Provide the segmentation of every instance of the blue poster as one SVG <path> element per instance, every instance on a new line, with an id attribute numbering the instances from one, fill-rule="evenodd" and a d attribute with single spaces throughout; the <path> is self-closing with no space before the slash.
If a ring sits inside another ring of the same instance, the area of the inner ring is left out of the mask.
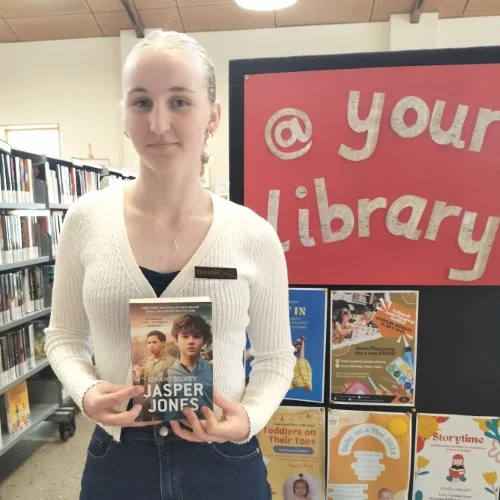
<path id="1" fill-rule="evenodd" d="M 290 389 L 284 399 L 289 400 L 323 403 L 324 399 L 325 377 L 325 355 L 326 333 L 327 297 L 327 289 L 303 288 L 289 288 L 289 306 L 292 341 L 295 347 L 296 364 L 294 376 Z M 251 348 L 247 338 L 247 348 L 244 359 L 246 364 L 247 379 L 250 373 L 252 357 Z"/>

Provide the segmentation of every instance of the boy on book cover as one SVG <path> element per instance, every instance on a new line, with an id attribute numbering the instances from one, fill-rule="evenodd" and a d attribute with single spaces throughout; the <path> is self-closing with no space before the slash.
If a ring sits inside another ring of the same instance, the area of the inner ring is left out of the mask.
<path id="1" fill-rule="evenodd" d="M 213 365 L 202 356 L 203 349 L 211 341 L 211 334 L 210 325 L 199 315 L 188 314 L 175 321 L 171 333 L 179 350 L 179 358 L 172 363 L 163 374 L 173 386 L 182 386 L 176 393 L 177 397 L 191 400 L 192 407 L 200 418 L 204 418 L 201 409 L 204 405 L 211 409 L 213 408 Z M 184 414 L 176 412 L 174 416 L 168 415 L 168 419 L 185 418 Z"/>

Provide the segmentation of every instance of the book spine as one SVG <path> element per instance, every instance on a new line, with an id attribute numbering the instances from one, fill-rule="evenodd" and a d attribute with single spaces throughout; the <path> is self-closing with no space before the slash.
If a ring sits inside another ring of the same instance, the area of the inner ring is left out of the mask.
<path id="1" fill-rule="evenodd" d="M 7 297 L 7 293 L 5 281 L 5 275 L 1 273 L 0 278 L 0 282 L 1 304 L 1 309 L 2 323 L 4 324 L 8 323 L 8 316 Z"/>
<path id="2" fill-rule="evenodd" d="M 1 341 L 0 342 L 0 388 L 7 384 L 6 383 L 4 379 L 3 357 L 3 349 Z"/>
<path id="3" fill-rule="evenodd" d="M 15 157 L 15 161 L 17 180 L 17 197 L 18 203 L 23 203 L 24 201 L 25 182 L 24 175 L 24 171 L 22 159 L 18 157 Z"/>
<path id="4" fill-rule="evenodd" d="M 17 182 L 15 170 L 15 161 L 14 157 L 10 156 L 10 165 L 11 183 L 11 187 L 10 202 L 12 203 L 16 203 L 17 201 Z"/>
<path id="5" fill-rule="evenodd" d="M 36 364 L 35 338 L 34 331 L 34 323 L 30 323 L 26 329 L 28 338 L 31 364 L 31 368 L 35 368 Z"/>
<path id="6" fill-rule="evenodd" d="M 7 201 L 6 196 L 7 198 L 6 191 L 6 172 L 5 174 L 6 166 L 5 164 L 6 160 L 6 155 L 4 152 L 0 152 L 0 200 L 1 202 L 5 202 Z"/>
<path id="7" fill-rule="evenodd" d="M 7 215 L 2 215 L 1 218 L 3 238 L 3 250 L 2 254 L 4 263 L 12 263 L 11 243 L 9 230 L 8 217 Z"/>

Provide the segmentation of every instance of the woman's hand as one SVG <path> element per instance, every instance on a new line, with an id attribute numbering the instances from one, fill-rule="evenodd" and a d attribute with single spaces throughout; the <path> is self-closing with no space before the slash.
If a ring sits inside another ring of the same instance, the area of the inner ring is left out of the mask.
<path id="1" fill-rule="evenodd" d="M 83 400 L 83 406 L 88 415 L 94 420 L 106 426 L 135 427 L 153 425 L 158 422 L 135 422 L 141 410 L 141 405 L 137 404 L 128 411 L 119 412 L 114 409 L 114 407 L 133 398 L 141 396 L 144 392 L 144 388 L 138 385 L 126 386 L 120 386 L 104 382 L 100 382 L 89 389 L 86 393 Z"/>
<path id="2" fill-rule="evenodd" d="M 241 405 L 228 400 L 220 395 L 215 389 L 214 391 L 214 404 L 221 408 L 223 412 L 222 419 L 218 421 L 213 411 L 206 407 L 202 407 L 202 412 L 206 420 L 200 420 L 196 414 L 192 409 L 187 408 L 183 411 L 188 420 L 187 424 L 191 427 L 192 430 L 183 429 L 180 425 L 178 421 L 170 421 L 174 433 L 184 439 L 194 442 L 216 442 L 220 443 L 228 441 L 241 441 L 247 439 L 250 431 L 250 425 L 247 413 Z"/>

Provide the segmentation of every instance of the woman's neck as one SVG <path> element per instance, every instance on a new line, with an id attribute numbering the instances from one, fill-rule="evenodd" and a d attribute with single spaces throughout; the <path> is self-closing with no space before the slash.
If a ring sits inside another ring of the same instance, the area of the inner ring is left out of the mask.
<path id="1" fill-rule="evenodd" d="M 146 167 L 141 166 L 140 174 L 133 186 L 133 196 L 140 207 L 144 207 L 158 218 L 163 219 L 168 218 L 169 222 L 173 223 L 184 218 L 190 214 L 195 206 L 203 212 L 206 205 L 202 199 L 204 190 L 198 177 L 191 172 L 174 171 L 158 173 Z"/>

